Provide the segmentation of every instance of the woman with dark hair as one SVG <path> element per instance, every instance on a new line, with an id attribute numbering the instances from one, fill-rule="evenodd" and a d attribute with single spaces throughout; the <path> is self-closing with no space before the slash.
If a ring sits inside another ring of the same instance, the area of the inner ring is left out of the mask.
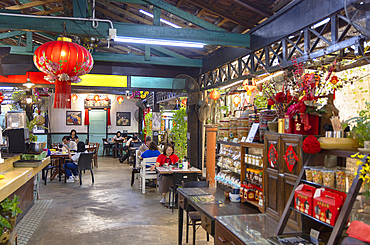
<path id="1" fill-rule="evenodd" d="M 120 148 L 123 146 L 121 144 L 116 142 L 117 141 L 121 141 L 126 139 L 122 136 L 122 135 L 120 131 L 117 131 L 116 135 L 112 137 L 111 142 L 111 143 L 115 143 L 113 151 L 118 153 Z M 117 154 L 115 157 L 116 157 L 119 155 Z"/>
<path id="2" fill-rule="evenodd" d="M 76 130 L 74 129 L 72 129 L 70 133 L 70 139 L 71 141 L 75 141 L 77 144 L 79 141 L 78 136 L 76 134 Z"/>
<path id="3" fill-rule="evenodd" d="M 156 164 L 151 167 L 151 171 L 152 171 L 157 167 L 165 165 L 172 165 L 178 162 L 179 160 L 178 156 L 174 154 L 174 148 L 171 144 L 167 144 L 164 148 L 163 150 L 163 154 L 159 155 L 156 161 Z M 162 197 L 160 201 L 160 203 L 165 204 L 166 202 L 166 195 L 168 191 L 169 193 L 169 188 L 173 185 L 172 182 L 172 175 L 159 175 L 158 177 L 158 181 L 159 191 L 162 195 Z"/>
<path id="4" fill-rule="evenodd" d="M 161 154 L 156 143 L 153 141 L 151 141 L 149 145 L 149 149 L 145 151 L 145 152 L 141 154 L 140 159 L 153 157 L 157 157 Z"/>
<path id="5" fill-rule="evenodd" d="M 83 152 L 87 153 L 84 142 L 80 141 L 82 142 L 78 142 L 77 147 L 77 153 L 76 153 L 72 156 L 70 151 L 68 152 L 69 154 L 69 158 L 74 162 L 69 162 L 65 163 L 63 167 L 66 173 L 68 178 L 66 182 L 69 183 L 73 183 L 73 182 L 78 180 L 78 176 L 77 167 L 78 161 L 81 153 Z"/>

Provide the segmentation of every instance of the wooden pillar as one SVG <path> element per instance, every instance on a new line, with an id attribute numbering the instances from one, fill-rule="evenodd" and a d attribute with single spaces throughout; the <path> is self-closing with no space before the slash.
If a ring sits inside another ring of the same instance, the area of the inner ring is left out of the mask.
<path id="1" fill-rule="evenodd" d="M 215 150 L 216 146 L 216 140 L 217 126 L 213 125 L 204 125 L 206 133 L 206 145 L 207 149 L 206 170 L 206 178 L 209 182 L 209 186 L 211 187 L 215 187 L 215 158 L 216 154 Z"/>
<path id="2" fill-rule="evenodd" d="M 198 116 L 195 110 L 196 105 L 187 106 L 188 131 L 188 141 L 187 156 L 191 165 L 197 168 L 202 169 L 201 154 L 200 155 L 201 147 L 201 139 L 199 136 L 199 123 Z"/>

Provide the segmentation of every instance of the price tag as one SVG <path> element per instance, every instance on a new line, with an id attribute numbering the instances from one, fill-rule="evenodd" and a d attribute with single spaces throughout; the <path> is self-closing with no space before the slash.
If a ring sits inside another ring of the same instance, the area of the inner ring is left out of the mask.
<path id="1" fill-rule="evenodd" d="M 235 143 L 239 142 L 238 141 L 238 138 L 234 138 L 233 141 Z"/>
<path id="2" fill-rule="evenodd" d="M 259 123 L 253 123 L 253 124 L 250 131 L 249 132 L 246 142 L 250 143 L 254 141 L 253 140 L 257 132 L 259 125 Z"/>
<path id="3" fill-rule="evenodd" d="M 241 142 L 246 142 L 247 138 L 248 137 L 243 136 L 241 140 Z"/>
<path id="4" fill-rule="evenodd" d="M 310 234 L 310 238 L 312 243 L 317 244 L 319 244 L 319 241 L 318 240 L 320 232 L 313 229 L 311 229 Z"/>
<path id="5" fill-rule="evenodd" d="M 222 141 L 228 141 L 228 137 L 224 137 L 224 140 Z"/>

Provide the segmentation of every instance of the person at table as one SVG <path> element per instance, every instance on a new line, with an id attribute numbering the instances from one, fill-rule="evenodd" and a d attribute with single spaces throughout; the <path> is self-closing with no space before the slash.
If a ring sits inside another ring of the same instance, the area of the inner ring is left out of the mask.
<path id="1" fill-rule="evenodd" d="M 161 154 L 156 143 L 153 141 L 151 141 L 149 145 L 149 149 L 147 150 L 143 153 L 142 153 L 140 157 L 139 157 L 141 160 L 145 158 L 157 157 Z"/>
<path id="2" fill-rule="evenodd" d="M 126 142 L 126 146 L 131 147 L 132 147 L 131 143 L 134 142 L 140 142 L 140 141 L 137 136 L 138 135 L 134 134 L 133 137 L 132 137 Z"/>
<path id="3" fill-rule="evenodd" d="M 156 164 L 151 167 L 151 171 L 152 171 L 157 167 L 165 165 L 172 165 L 178 162 L 179 160 L 178 156 L 174 154 L 174 148 L 171 144 L 167 144 L 164 148 L 163 153 L 157 157 Z M 166 202 L 166 195 L 169 191 L 169 188 L 173 185 L 172 182 L 172 175 L 159 175 L 157 181 L 158 181 L 159 191 L 162 195 L 162 199 L 161 197 L 160 203 L 165 204 Z"/>
<path id="4" fill-rule="evenodd" d="M 75 141 L 76 143 L 76 145 L 79 141 L 78 136 L 76 134 L 76 130 L 72 129 L 70 133 L 70 139 L 71 141 Z"/>
<path id="5" fill-rule="evenodd" d="M 125 140 L 125 139 L 122 135 L 120 131 L 117 131 L 116 135 L 112 137 L 111 142 L 111 143 L 115 143 L 114 148 L 113 150 L 117 152 L 118 154 L 120 147 L 121 149 L 121 144 L 120 144 L 115 141 L 118 141 Z"/>
<path id="6" fill-rule="evenodd" d="M 71 152 L 69 150 L 69 158 L 74 162 L 69 162 L 65 163 L 63 167 L 68 178 L 66 182 L 68 183 L 72 183 L 79 180 L 77 168 L 78 162 L 80 155 L 82 152 L 86 153 L 88 152 L 86 149 L 84 142 L 78 142 L 77 147 L 77 153 L 76 153 L 72 156 Z"/>
<path id="7" fill-rule="evenodd" d="M 138 152 L 138 157 L 140 158 L 143 153 L 148 150 L 149 150 L 149 146 L 152 141 L 152 140 L 151 136 L 146 136 L 145 141 L 146 141 L 145 144 L 142 144 L 139 149 Z"/>
<path id="8" fill-rule="evenodd" d="M 71 141 L 70 138 L 70 136 L 64 136 L 62 139 L 63 143 L 63 147 L 64 147 L 68 150 L 73 151 L 77 151 L 77 145 L 75 141 Z"/>

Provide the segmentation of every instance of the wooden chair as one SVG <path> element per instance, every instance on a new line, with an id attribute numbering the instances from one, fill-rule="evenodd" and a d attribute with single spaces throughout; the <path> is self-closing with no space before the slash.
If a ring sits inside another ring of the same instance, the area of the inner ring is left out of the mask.
<path id="1" fill-rule="evenodd" d="M 92 161 L 93 167 L 98 167 L 98 153 L 100 144 L 98 143 L 89 142 L 88 145 L 91 146 L 87 149 L 89 152 L 93 152 L 94 156 L 93 154 L 93 163 Z"/>
<path id="2" fill-rule="evenodd" d="M 113 145 L 108 142 L 108 139 L 104 138 L 102 138 L 103 142 L 103 151 L 102 156 L 106 155 L 106 156 L 112 152 L 113 155 Z"/>
<path id="3" fill-rule="evenodd" d="M 156 171 L 151 171 L 150 168 L 154 165 L 155 165 L 157 157 L 153 157 L 149 158 L 145 158 L 141 161 L 140 172 L 140 178 L 142 194 L 145 194 L 145 180 L 150 179 L 152 180 L 157 179 L 157 175 Z"/>
<path id="4" fill-rule="evenodd" d="M 201 225 L 201 216 L 199 212 L 197 211 L 191 211 L 187 213 L 186 228 L 186 243 L 188 243 L 189 230 L 189 226 L 192 225 L 193 227 L 193 245 L 195 245 L 196 235 L 196 231 Z M 186 182 L 182 181 L 181 183 L 183 188 L 191 188 L 204 187 L 208 187 L 209 185 L 209 181 L 198 181 Z M 207 241 L 209 241 L 209 234 L 207 231 Z"/>
<path id="5" fill-rule="evenodd" d="M 123 146 L 125 145 L 124 140 L 116 140 L 113 146 L 113 158 L 117 158 L 118 157 L 118 153 L 119 151 L 121 158 L 123 155 Z"/>
<path id="6" fill-rule="evenodd" d="M 53 170 L 53 169 L 58 168 L 59 168 L 59 159 L 52 159 L 49 164 L 42 169 L 42 180 L 44 180 L 44 185 L 46 185 L 47 181 L 47 176 L 49 169 L 50 171 L 50 178 L 52 178 Z"/>
<path id="7" fill-rule="evenodd" d="M 81 153 L 79 159 L 77 167 L 77 170 L 79 175 L 80 185 L 82 185 L 82 170 L 90 170 L 92 178 L 92 183 L 94 183 L 94 177 L 92 169 L 92 166 L 93 152 L 88 152 L 90 153 Z M 67 174 L 65 174 L 65 181 L 66 183 L 67 175 Z"/>

